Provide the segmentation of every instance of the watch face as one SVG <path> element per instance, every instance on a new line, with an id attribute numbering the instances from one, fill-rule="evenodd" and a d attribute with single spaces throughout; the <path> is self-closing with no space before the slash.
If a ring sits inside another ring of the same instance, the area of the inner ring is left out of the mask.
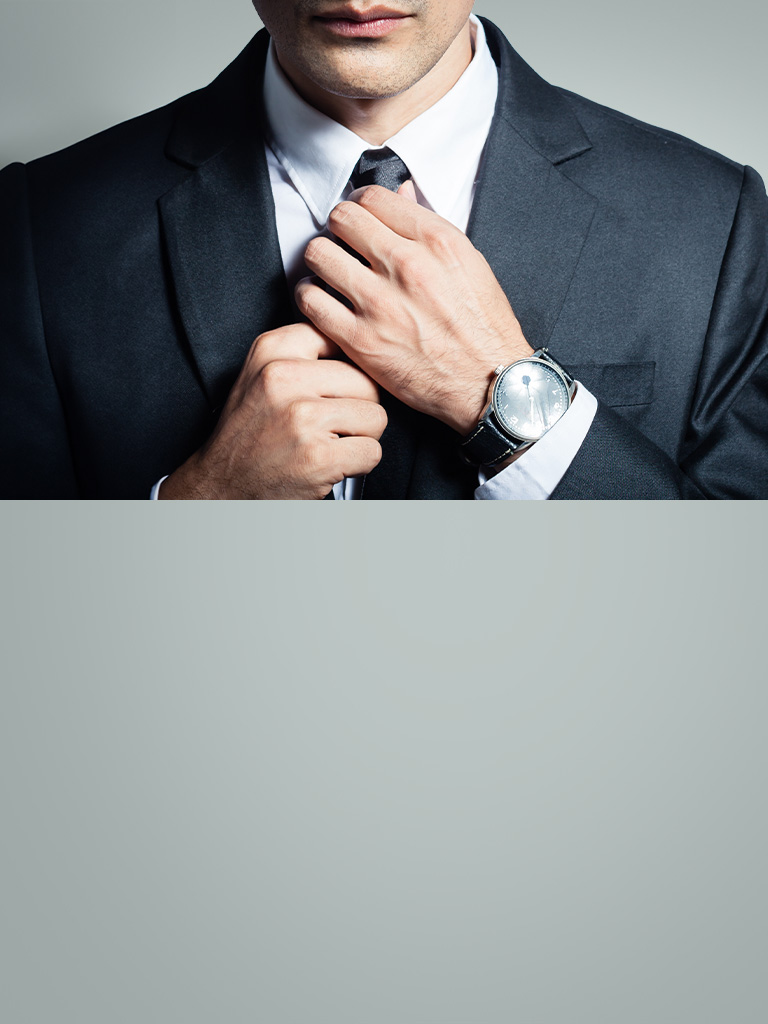
<path id="1" fill-rule="evenodd" d="M 549 430 L 565 412 L 569 405 L 568 387 L 563 377 L 550 365 L 538 359 L 522 360 L 510 366 L 499 377 L 493 392 L 493 408 L 500 425 L 507 432 L 518 438 L 526 440 L 536 440 Z"/>

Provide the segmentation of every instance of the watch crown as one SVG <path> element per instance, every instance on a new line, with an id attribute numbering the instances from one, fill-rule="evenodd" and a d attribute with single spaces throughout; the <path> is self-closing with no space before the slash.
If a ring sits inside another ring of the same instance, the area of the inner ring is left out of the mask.
<path id="1" fill-rule="evenodd" d="M 494 370 L 494 376 L 498 377 L 502 373 L 505 368 L 504 364 L 499 364 Z"/>

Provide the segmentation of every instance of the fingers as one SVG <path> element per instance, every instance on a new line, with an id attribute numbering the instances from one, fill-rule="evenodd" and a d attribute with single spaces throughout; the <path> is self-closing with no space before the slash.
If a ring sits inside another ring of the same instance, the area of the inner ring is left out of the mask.
<path id="1" fill-rule="evenodd" d="M 188 462 L 186 476 L 176 477 L 176 496 L 233 497 L 255 499 L 318 499 L 326 496 L 330 487 L 345 476 L 369 472 L 381 459 L 379 439 L 386 426 L 386 413 L 379 403 L 378 387 L 359 367 L 341 360 L 339 347 L 312 324 L 296 324 L 257 337 L 236 380 L 210 439 Z"/>
<path id="2" fill-rule="evenodd" d="M 343 348 L 345 339 L 354 338 L 357 328 L 357 320 L 354 312 L 346 307 L 309 278 L 299 281 L 295 291 L 295 297 L 299 310 L 325 335 Z M 367 270 L 333 243 L 326 239 L 329 245 L 336 249 L 348 260 L 356 264 L 359 270 Z M 338 287 L 335 280 L 333 286 Z"/>
<path id="3" fill-rule="evenodd" d="M 461 253 L 468 243 L 464 233 L 440 216 L 419 206 L 413 182 L 406 182 L 397 194 L 376 186 L 354 192 L 349 200 L 338 204 L 330 214 L 329 226 L 335 235 L 369 263 L 372 271 L 391 270 L 401 262 L 413 259 L 417 243 L 439 257 Z M 371 287 L 371 274 L 352 256 L 327 238 L 318 238 L 311 241 L 305 255 L 308 266 L 320 277 L 336 288 L 354 304 L 358 295 Z"/>
<path id="4" fill-rule="evenodd" d="M 351 477 L 369 473 L 380 463 L 382 455 L 382 450 L 378 440 L 368 437 L 342 437 L 333 441 L 331 450 L 333 454 L 334 478 L 339 481 L 344 477 Z"/>
<path id="5" fill-rule="evenodd" d="M 310 241 L 305 251 L 305 264 L 318 278 L 331 286 L 354 305 L 361 294 L 366 288 L 372 276 L 372 270 L 330 238 L 319 236 Z M 357 236 L 352 248 L 362 244 Z M 379 231 L 392 233 L 382 226 L 378 224 Z"/>
<path id="6" fill-rule="evenodd" d="M 402 192 L 394 193 L 380 186 L 370 186 L 357 190 L 349 197 L 348 202 L 360 207 L 381 223 L 403 238 L 418 241 L 426 241 L 431 231 L 441 227 L 450 227 L 455 233 L 459 230 L 434 212 L 411 201 Z"/>
<path id="7" fill-rule="evenodd" d="M 375 269 L 391 264 L 398 253 L 408 245 L 408 241 L 357 202 L 346 201 L 339 204 L 331 211 L 328 223 L 331 230 L 335 235 L 363 257 Z M 317 259 L 320 267 L 327 266 L 332 255 L 327 246 L 310 244 L 308 255 Z M 400 195 L 397 199 L 398 205 L 415 205 Z M 351 265 L 349 271 L 352 277 L 359 279 L 360 275 Z M 341 261 L 334 261 L 333 270 Z M 364 193 L 360 193 L 360 199 L 364 199 Z M 314 271 L 323 276 L 319 269 Z"/>
<path id="8" fill-rule="evenodd" d="M 378 403 L 380 398 L 378 385 L 366 374 L 356 366 L 336 360 L 326 360 L 318 365 L 314 384 L 317 397 L 336 399 L 348 398 L 371 403 Z"/>
<path id="9" fill-rule="evenodd" d="M 379 402 L 379 390 L 375 382 L 359 368 L 351 364 L 332 359 L 313 361 L 298 359 L 275 359 L 266 364 L 261 372 L 267 387 L 279 389 L 278 400 L 286 401 L 303 396 L 332 399 L 351 399 L 370 404 Z"/>
<path id="10" fill-rule="evenodd" d="M 348 399 L 315 401 L 311 412 L 314 430 L 323 430 L 344 437 L 356 436 L 373 438 L 379 440 L 387 425 L 387 414 L 381 405 L 372 402 Z"/>
<path id="11" fill-rule="evenodd" d="M 303 360 L 334 359 L 342 355 L 340 348 L 311 323 L 288 325 L 259 336 L 252 345 L 249 357 L 253 369 L 257 370 L 275 359 Z"/>

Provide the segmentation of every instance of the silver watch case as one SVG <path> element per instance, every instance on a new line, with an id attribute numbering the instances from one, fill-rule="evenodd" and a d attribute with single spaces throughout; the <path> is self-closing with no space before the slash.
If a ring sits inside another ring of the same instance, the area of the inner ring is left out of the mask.
<path id="1" fill-rule="evenodd" d="M 576 385 L 565 370 L 548 355 L 545 349 L 539 349 L 532 355 L 500 369 L 492 388 L 491 399 L 482 419 L 489 422 L 514 442 L 516 450 L 538 441 L 568 410 Z M 510 387 L 510 378 L 526 379 L 519 371 L 529 364 L 539 378 L 532 393 L 529 381 L 525 394 L 520 387 L 515 394 Z M 540 386 L 542 370 L 546 374 L 548 385 L 546 391 Z"/>

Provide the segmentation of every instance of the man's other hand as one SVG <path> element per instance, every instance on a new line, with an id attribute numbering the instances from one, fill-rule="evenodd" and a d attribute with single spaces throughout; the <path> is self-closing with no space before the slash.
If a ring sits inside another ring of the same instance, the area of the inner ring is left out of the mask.
<path id="1" fill-rule="evenodd" d="M 159 498 L 242 499 L 322 499 L 342 478 L 370 472 L 381 460 L 380 438 L 388 421 L 373 380 L 358 368 L 339 359 L 339 348 L 310 324 L 300 324 L 281 328 L 255 339 L 210 440 L 161 485 Z"/>
<path id="2" fill-rule="evenodd" d="M 369 263 L 367 267 L 330 238 L 320 237 L 311 240 L 305 256 L 308 269 L 351 302 L 351 310 L 308 277 L 296 286 L 298 307 L 315 326 L 340 346 L 349 358 L 382 386 L 411 407 L 439 419 L 464 435 L 474 427 L 484 410 L 494 369 L 532 353 L 508 300 L 484 257 L 461 231 L 436 214 L 417 205 L 412 184 L 407 182 L 397 195 L 375 185 L 358 191 L 332 211 L 328 227 Z"/>

